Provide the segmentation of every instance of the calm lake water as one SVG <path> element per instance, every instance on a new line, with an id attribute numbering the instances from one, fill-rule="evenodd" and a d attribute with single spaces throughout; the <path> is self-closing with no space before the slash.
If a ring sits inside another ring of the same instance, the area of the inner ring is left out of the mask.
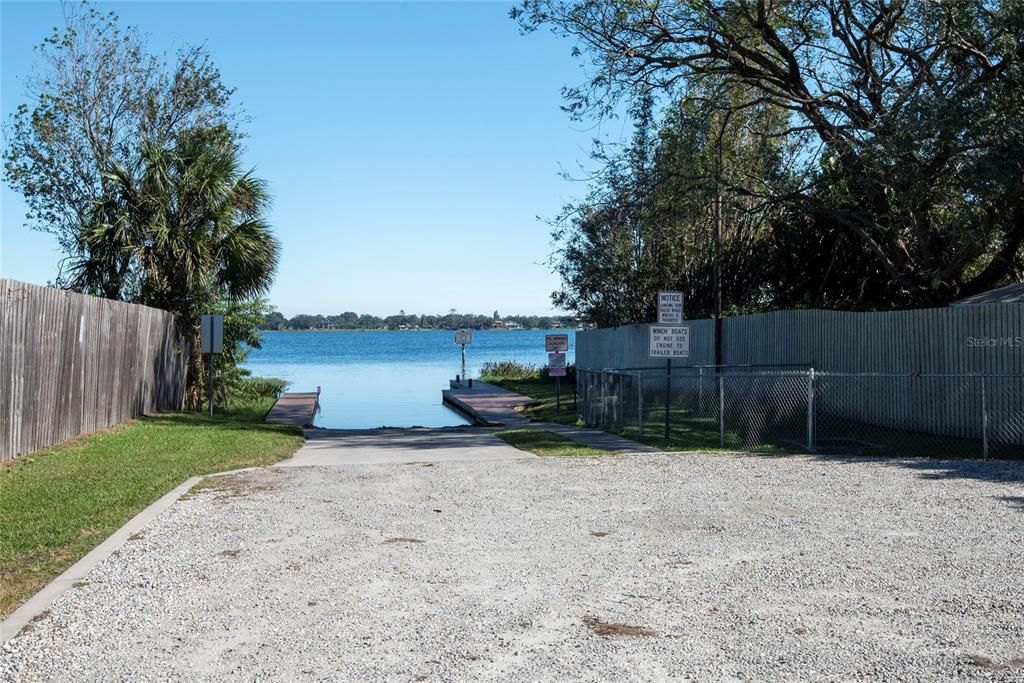
<path id="1" fill-rule="evenodd" d="M 290 391 L 313 391 L 321 385 L 321 412 L 315 423 L 324 428 L 364 428 L 414 426 L 436 427 L 465 424 L 463 417 L 441 405 L 441 392 L 460 371 L 460 347 L 455 345 L 453 331 L 394 331 L 368 332 L 346 331 L 272 331 L 263 333 L 263 347 L 253 351 L 245 365 L 254 375 L 278 377 L 290 382 Z M 467 375 L 477 378 L 481 364 L 487 361 L 515 360 L 538 365 L 545 365 L 544 330 L 473 331 L 473 343 L 467 347 Z M 568 333 L 570 344 L 566 362 L 574 362 L 575 343 L 573 330 L 555 330 Z"/>

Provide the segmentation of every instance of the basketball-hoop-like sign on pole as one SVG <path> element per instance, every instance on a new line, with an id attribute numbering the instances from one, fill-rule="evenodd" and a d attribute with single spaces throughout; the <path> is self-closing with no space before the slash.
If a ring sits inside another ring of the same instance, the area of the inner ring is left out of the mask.
<path id="1" fill-rule="evenodd" d="M 201 353 L 207 354 L 207 360 L 209 376 L 209 416 L 213 417 L 214 383 L 214 354 L 223 353 L 224 319 L 222 315 L 202 315 L 201 320 Z"/>
<path id="2" fill-rule="evenodd" d="M 462 373 L 460 377 L 460 381 L 467 381 L 466 376 L 466 345 L 472 343 L 472 329 L 460 329 L 455 332 L 455 345 L 461 345 L 461 361 Z"/>
<path id="3" fill-rule="evenodd" d="M 683 292 L 661 291 L 658 295 L 658 325 L 652 325 L 650 329 L 650 341 L 649 356 L 653 358 L 666 358 L 665 414 L 664 437 L 668 440 L 670 433 L 671 415 L 670 411 L 671 395 L 671 358 L 689 358 L 689 326 L 679 326 L 683 320 L 684 308 Z"/>

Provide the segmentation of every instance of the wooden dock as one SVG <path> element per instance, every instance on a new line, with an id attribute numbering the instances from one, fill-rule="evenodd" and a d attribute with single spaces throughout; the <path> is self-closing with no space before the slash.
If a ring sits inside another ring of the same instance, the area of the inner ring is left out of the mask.
<path id="1" fill-rule="evenodd" d="M 451 389 L 442 391 L 443 403 L 472 420 L 478 426 L 492 426 L 523 425 L 530 423 L 528 418 L 514 408 L 531 403 L 535 400 L 500 387 L 482 382 L 476 381 L 471 388 L 467 386 L 456 387 L 454 383 Z"/>
<path id="2" fill-rule="evenodd" d="M 312 426 L 315 415 L 319 407 L 320 388 L 318 387 L 316 392 L 295 392 L 283 393 L 268 412 L 264 420 L 269 423 L 290 424 L 302 427 Z"/>

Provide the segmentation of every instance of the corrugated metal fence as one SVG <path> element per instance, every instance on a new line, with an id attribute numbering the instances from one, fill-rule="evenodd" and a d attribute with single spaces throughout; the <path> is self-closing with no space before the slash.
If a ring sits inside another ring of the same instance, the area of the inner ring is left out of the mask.
<path id="1" fill-rule="evenodd" d="M 1024 304 L 994 304 L 887 312 L 852 312 L 813 310 L 792 310 L 723 319 L 723 365 L 781 366 L 798 365 L 829 372 L 878 373 L 967 373 L 1024 374 Z M 648 325 L 633 325 L 576 333 L 576 367 L 587 369 L 662 368 L 665 361 L 648 358 Z M 714 364 L 714 322 L 709 319 L 686 321 L 690 328 L 691 358 L 673 361 L 676 366 L 704 366 Z"/>
<path id="2" fill-rule="evenodd" d="M 179 410 L 183 404 L 187 363 L 186 345 L 175 329 L 173 316 L 165 311 L 0 278 L 0 461 L 117 424 L 142 414 L 164 410 Z"/>
<path id="3" fill-rule="evenodd" d="M 798 404 L 808 392 L 823 424 L 834 425 L 853 420 L 861 431 L 867 426 L 973 439 L 989 434 L 995 441 L 1024 446 L 1024 304 L 987 305 L 872 313 L 800 310 L 728 318 L 723 321 L 723 369 L 700 367 L 713 365 L 713 320 L 690 320 L 691 358 L 674 360 L 672 382 L 668 385 L 664 360 L 648 358 L 648 325 L 637 325 L 576 333 L 576 366 L 582 370 L 610 370 L 617 376 L 631 376 L 658 399 L 668 386 L 670 398 L 690 385 L 702 386 L 705 378 L 716 381 L 722 372 L 727 372 L 732 396 L 738 396 L 758 415 L 781 402 L 779 397 L 790 392 Z M 795 377 L 812 388 L 807 391 L 790 390 Z M 742 373 L 750 374 L 750 380 L 740 380 Z"/>

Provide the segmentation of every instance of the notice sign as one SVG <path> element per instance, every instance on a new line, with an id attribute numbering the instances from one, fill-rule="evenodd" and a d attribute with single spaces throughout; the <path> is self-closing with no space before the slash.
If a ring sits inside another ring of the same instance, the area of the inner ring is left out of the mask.
<path id="1" fill-rule="evenodd" d="M 686 326 L 652 326 L 650 328 L 650 341 L 649 356 L 653 358 L 689 358 L 689 334 L 690 328 Z"/>
<path id="2" fill-rule="evenodd" d="M 548 374 L 552 377 L 561 377 L 566 376 L 566 355 L 563 353 L 549 353 L 548 358 Z"/>
<path id="3" fill-rule="evenodd" d="M 658 325 L 678 325 L 682 323 L 683 319 L 683 292 L 660 291 L 658 297 Z"/>
<path id="4" fill-rule="evenodd" d="M 472 330 L 468 329 L 460 329 L 455 332 L 455 344 L 459 345 L 472 344 Z"/>
<path id="5" fill-rule="evenodd" d="M 545 350 L 549 353 L 565 353 L 568 349 L 568 334 L 547 334 L 545 337 Z"/>

